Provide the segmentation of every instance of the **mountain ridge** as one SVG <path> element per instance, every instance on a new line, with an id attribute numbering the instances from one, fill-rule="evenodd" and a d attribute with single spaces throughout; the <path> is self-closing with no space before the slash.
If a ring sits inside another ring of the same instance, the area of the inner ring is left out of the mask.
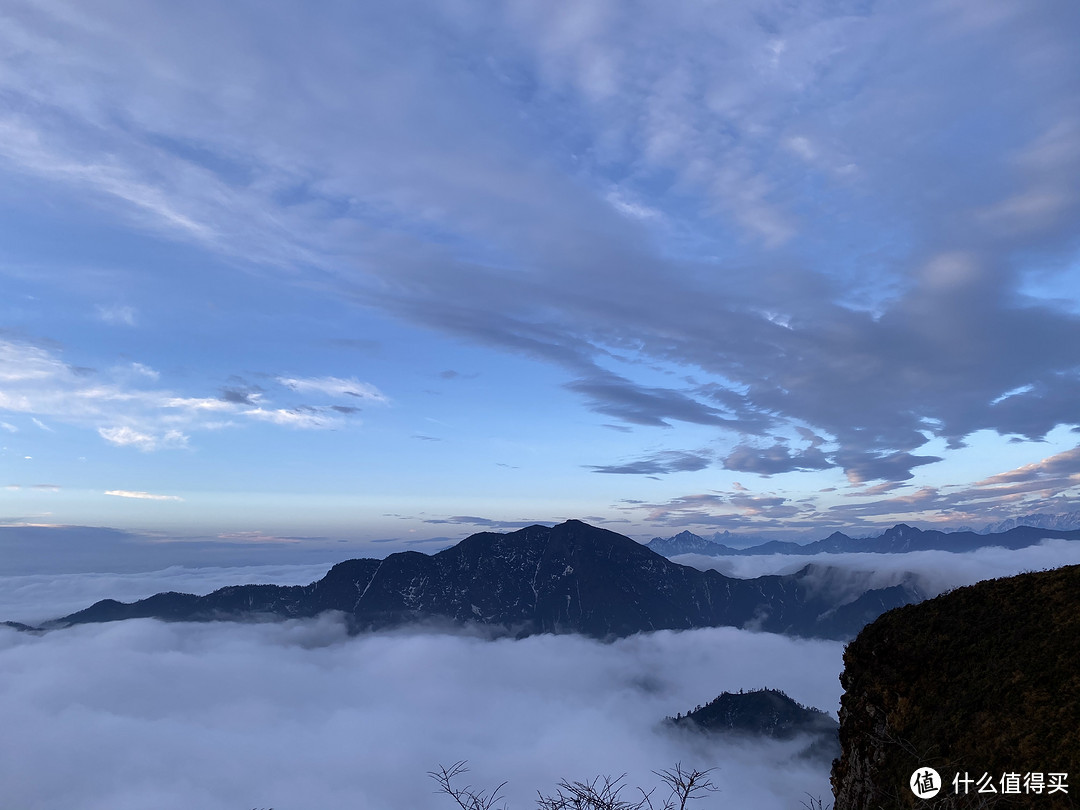
<path id="1" fill-rule="evenodd" d="M 654 538 L 646 544 L 648 548 L 666 556 L 694 553 L 716 556 L 753 556 L 769 554 L 811 555 L 822 553 L 905 553 L 910 551 L 937 550 L 963 552 L 991 546 L 1017 549 L 1036 544 L 1044 539 L 1080 540 L 1080 529 L 1059 529 L 1020 525 L 994 533 L 977 532 L 970 530 L 951 532 L 919 529 L 900 522 L 876 537 L 854 538 L 838 531 L 821 540 L 806 544 L 775 540 L 745 548 L 734 548 L 720 544 L 686 531 L 669 538 Z"/>
<path id="2" fill-rule="evenodd" d="M 552 527 L 535 525 L 506 534 L 481 531 L 432 556 L 413 551 L 399 552 L 382 559 L 357 559 L 335 564 L 323 578 L 304 586 L 245 585 L 224 587 L 204 596 L 164 592 L 129 604 L 107 599 L 47 624 L 47 628 L 130 618 L 201 621 L 305 618 L 333 609 L 344 614 L 352 632 L 374 630 L 421 622 L 448 622 L 457 626 L 478 625 L 519 636 L 541 633 L 578 633 L 601 639 L 624 637 L 639 632 L 725 626 L 826 638 L 848 638 L 883 611 L 924 598 L 910 583 L 867 590 L 853 598 L 820 587 L 820 571 L 809 565 L 794 574 L 739 579 L 676 564 L 629 538 L 573 519 Z"/>

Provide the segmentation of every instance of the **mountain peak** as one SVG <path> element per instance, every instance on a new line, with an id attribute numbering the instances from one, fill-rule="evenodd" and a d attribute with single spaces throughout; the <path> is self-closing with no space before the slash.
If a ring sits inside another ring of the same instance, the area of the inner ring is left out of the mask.
<path id="1" fill-rule="evenodd" d="M 554 526 L 533 525 L 510 533 L 480 532 L 432 556 L 414 552 L 394 553 L 382 560 L 362 559 L 336 564 L 322 579 L 305 586 L 244 585 L 226 587 L 207 595 L 159 594 L 129 605 L 107 600 L 49 624 L 53 627 L 137 617 L 187 621 L 238 620 L 259 616 L 303 619 L 327 611 L 341 611 L 355 632 L 433 620 L 453 624 L 480 624 L 519 636 L 540 633 L 579 633 L 598 638 L 614 638 L 653 630 L 724 626 L 834 638 L 845 638 L 884 610 L 913 600 L 912 593 L 895 589 L 871 591 L 851 603 L 850 594 L 807 587 L 803 577 L 772 576 L 743 580 L 676 564 L 626 536 L 573 519 Z"/>

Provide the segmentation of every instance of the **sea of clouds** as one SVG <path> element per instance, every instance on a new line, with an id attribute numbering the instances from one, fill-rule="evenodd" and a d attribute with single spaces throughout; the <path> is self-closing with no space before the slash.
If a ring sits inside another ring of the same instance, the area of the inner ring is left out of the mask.
<path id="1" fill-rule="evenodd" d="M 695 554 L 674 556 L 672 561 L 702 569 L 713 569 L 728 576 L 748 578 L 771 574 L 791 574 L 808 565 L 816 566 L 815 577 L 833 587 L 846 587 L 852 598 L 867 588 L 889 587 L 913 576 L 924 596 L 932 597 L 954 588 L 973 584 L 979 581 L 1080 563 L 1080 542 L 1054 538 L 1022 549 L 1009 549 L 991 546 L 963 553 L 934 550 L 918 551 L 901 554 L 852 553 L 805 555 L 787 555 L 783 554 L 718 557 Z"/>
<path id="2" fill-rule="evenodd" d="M 425 773 L 437 767 L 468 759 L 468 783 L 489 788 L 503 781 L 510 808 L 533 807 L 537 790 L 551 791 L 559 780 L 626 774 L 629 785 L 656 786 L 654 771 L 675 765 L 712 769 L 721 792 L 699 805 L 798 810 L 809 795 L 829 799 L 828 763 L 799 759 L 801 743 L 725 741 L 665 730 L 659 720 L 706 702 L 725 690 L 779 687 L 800 702 L 837 713 L 843 644 L 725 628 L 645 634 L 607 644 L 575 636 L 541 636 L 516 640 L 419 630 L 348 637 L 340 617 L 332 614 L 310 620 L 275 623 L 171 623 L 137 620 L 32 634 L 0 629 L 0 806 L 76 810 L 166 810 L 451 808 Z M 0 577 L 0 618 L 34 620 L 61 615 L 107 596 L 128 600 L 166 589 L 204 593 L 226 584 L 248 582 L 307 583 L 323 575 L 325 566 L 281 565 L 207 569 L 173 568 L 141 574 L 29 575 Z M 859 581 L 885 584 L 911 570 L 930 592 L 986 578 L 1080 562 L 1080 544 L 1049 540 L 1026 550 L 985 549 L 962 555 L 928 551 L 904 555 L 823 555 L 813 558 L 701 558 L 693 561 L 743 577 L 797 568 L 809 562 L 837 567 Z"/>
<path id="3" fill-rule="evenodd" d="M 533 807 L 536 789 L 551 790 L 560 779 L 625 774 L 630 785 L 656 785 L 652 771 L 681 763 L 694 768 L 716 767 L 717 798 L 707 803 L 793 810 L 808 792 L 828 797 L 827 764 L 796 759 L 801 743 L 726 743 L 663 730 L 661 718 L 706 702 L 721 691 L 762 686 L 785 688 L 795 699 L 836 712 L 842 645 L 725 628 L 643 635 L 608 644 L 571 636 L 538 636 L 518 641 L 420 631 L 348 637 L 339 617 L 328 615 L 313 620 L 263 624 L 173 624 L 142 620 L 78 627 L 38 636 L 0 628 L 0 711 L 4 754 L 0 759 L 2 806 L 99 810 L 219 810 L 261 807 L 289 810 L 337 808 L 451 808 L 450 798 L 436 794 L 426 771 L 466 758 L 473 785 L 492 787 L 505 780 L 510 808 Z"/>

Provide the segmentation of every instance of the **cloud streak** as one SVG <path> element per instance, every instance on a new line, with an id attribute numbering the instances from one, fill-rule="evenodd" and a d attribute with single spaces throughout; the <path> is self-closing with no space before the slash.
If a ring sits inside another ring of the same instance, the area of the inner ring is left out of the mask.
<path id="1" fill-rule="evenodd" d="M 375 386 L 367 383 L 360 382 L 354 378 L 346 379 L 334 377 L 310 378 L 289 378 L 279 377 L 278 382 L 290 390 L 305 393 L 320 393 L 328 396 L 337 397 L 345 396 L 385 404 L 389 401 Z"/>
<path id="2" fill-rule="evenodd" d="M 256 389 L 225 388 L 219 397 L 183 396 L 167 389 L 143 387 L 160 379 L 160 373 L 136 361 L 104 373 L 73 367 L 63 362 L 57 351 L 0 336 L 0 410 L 12 413 L 37 414 L 30 419 L 41 427 L 39 416 L 94 429 L 105 442 L 115 446 L 148 452 L 189 447 L 191 432 L 240 425 L 247 421 L 301 429 L 339 429 L 358 409 L 352 406 L 317 406 L 298 404 L 291 407 L 264 407 L 264 394 Z M 320 393 L 386 403 L 386 398 L 370 385 L 332 377 L 289 381 L 288 389 L 300 393 Z"/>
<path id="3" fill-rule="evenodd" d="M 132 499 L 159 501 L 183 501 L 184 499 L 178 496 L 151 493 L 143 491 L 115 490 L 110 490 L 103 493 L 106 495 Z"/>

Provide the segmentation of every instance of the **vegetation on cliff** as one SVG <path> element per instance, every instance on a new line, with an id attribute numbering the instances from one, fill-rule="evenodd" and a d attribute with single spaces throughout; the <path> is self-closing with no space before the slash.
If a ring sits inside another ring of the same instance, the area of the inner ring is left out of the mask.
<path id="1" fill-rule="evenodd" d="M 915 769 L 927 766 L 938 771 L 945 785 L 933 803 L 935 807 L 975 807 L 999 802 L 1002 806 L 1070 807 L 1080 793 L 1080 565 L 1050 571 L 1025 574 L 962 588 L 923 603 L 890 610 L 864 629 L 845 651 L 840 736 L 842 756 L 834 765 L 832 777 L 837 810 L 927 806 L 907 786 Z M 1068 773 L 1077 783 L 1068 794 L 1004 794 L 999 780 L 1007 773 L 1028 774 Z M 988 773 L 998 789 L 997 794 L 956 791 L 951 781 L 957 772 L 977 779 Z"/>

